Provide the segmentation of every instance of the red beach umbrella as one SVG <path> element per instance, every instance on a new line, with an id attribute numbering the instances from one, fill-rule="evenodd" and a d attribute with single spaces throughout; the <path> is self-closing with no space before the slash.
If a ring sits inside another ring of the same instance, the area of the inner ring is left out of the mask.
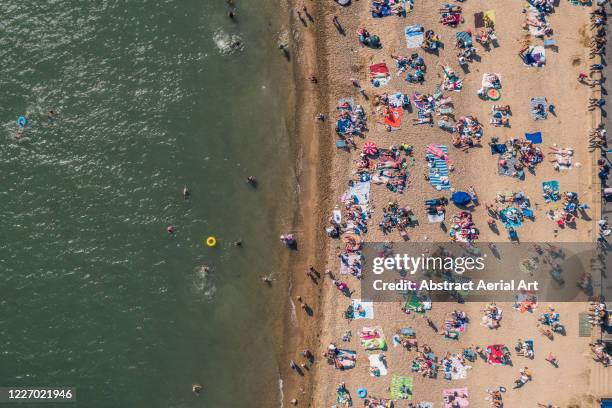
<path id="1" fill-rule="evenodd" d="M 368 141 L 363 144 L 362 150 L 364 154 L 369 155 L 373 155 L 377 153 L 378 151 L 377 145 L 375 143 Z"/>

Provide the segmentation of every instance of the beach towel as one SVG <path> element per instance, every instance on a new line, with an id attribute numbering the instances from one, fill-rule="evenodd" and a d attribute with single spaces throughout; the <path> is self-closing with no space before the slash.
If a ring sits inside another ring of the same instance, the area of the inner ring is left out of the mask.
<path id="1" fill-rule="evenodd" d="M 416 24 L 416 25 L 409 26 L 405 27 L 404 32 L 406 39 L 407 48 L 410 49 L 417 48 L 421 47 L 421 46 L 424 41 L 424 31 L 421 25 Z"/>
<path id="2" fill-rule="evenodd" d="M 357 204 L 363 205 L 367 205 L 369 200 L 370 186 L 370 181 L 366 182 L 355 182 L 349 189 L 346 193 L 342 201 L 345 202 L 348 200 L 353 200 Z"/>
<path id="3" fill-rule="evenodd" d="M 542 188 L 544 196 L 545 202 L 557 201 L 560 199 L 559 190 L 559 181 L 555 180 L 547 181 L 542 183 Z M 547 192 L 547 189 L 549 189 L 552 191 Z"/>
<path id="4" fill-rule="evenodd" d="M 423 313 L 427 310 L 430 310 L 432 305 L 430 299 L 420 299 L 415 293 L 410 293 L 406 298 L 404 305 L 404 309 L 413 311 Z"/>
<path id="5" fill-rule="evenodd" d="M 490 145 L 491 150 L 491 154 L 494 155 L 498 154 L 502 154 L 506 153 L 507 149 L 507 146 L 504 144 L 500 144 L 494 143 Z"/>
<path id="6" fill-rule="evenodd" d="M 381 327 L 377 327 L 373 328 L 364 327 L 360 333 L 360 338 L 362 344 L 366 350 L 386 350 L 386 342 L 384 338 L 384 334 Z"/>
<path id="7" fill-rule="evenodd" d="M 374 319 L 373 301 L 368 301 L 357 299 L 353 299 L 351 303 L 354 311 L 358 310 L 361 306 L 362 312 L 354 312 L 353 317 L 355 320 L 360 319 Z"/>
<path id="8" fill-rule="evenodd" d="M 490 345 L 488 346 L 487 347 L 487 362 L 492 365 L 503 365 L 503 360 L 502 362 L 503 354 L 503 345 Z"/>
<path id="9" fill-rule="evenodd" d="M 589 314 L 587 313 L 579 313 L 579 337 L 591 337 L 591 334 L 592 326 L 589 319 Z"/>
<path id="10" fill-rule="evenodd" d="M 490 88 L 497 89 L 501 89 L 501 83 L 502 77 L 500 73 L 484 73 L 482 78 L 481 85 L 484 89 Z M 496 78 L 499 82 L 495 81 Z"/>
<path id="11" fill-rule="evenodd" d="M 428 148 L 428 152 L 426 156 L 428 160 L 431 164 L 428 171 L 429 183 L 437 190 L 448 190 L 452 187 L 449 178 L 449 170 L 447 162 L 448 158 L 448 147 L 443 145 L 435 145 L 435 147 L 445 154 L 441 159 L 439 154 L 432 154 L 433 150 Z"/>
<path id="12" fill-rule="evenodd" d="M 547 118 L 547 114 L 549 106 L 545 97 L 535 97 L 530 100 L 531 112 L 533 120 L 543 120 Z M 539 105 L 543 106 L 543 111 L 538 112 L 538 107 Z"/>
<path id="13" fill-rule="evenodd" d="M 546 58 L 545 55 L 545 48 L 542 46 L 530 46 L 524 54 L 523 57 L 523 61 L 525 65 L 530 66 L 541 67 L 545 65 Z"/>
<path id="14" fill-rule="evenodd" d="M 388 103 L 390 107 L 395 108 L 403 108 L 403 106 L 409 102 L 408 96 L 400 92 L 397 92 L 388 96 Z"/>
<path id="15" fill-rule="evenodd" d="M 356 357 L 357 353 L 355 351 L 344 349 L 338 349 L 337 352 L 336 359 L 337 363 L 341 365 L 343 369 L 349 369 L 355 367 L 356 361 Z"/>
<path id="16" fill-rule="evenodd" d="M 393 375 L 390 388 L 391 394 L 391 399 L 398 400 L 411 400 L 413 392 L 413 379 L 412 377 Z"/>
<path id="17" fill-rule="evenodd" d="M 445 214 L 443 213 L 439 214 L 427 214 L 429 224 L 430 223 L 439 223 L 443 222 L 445 218 Z"/>
<path id="18" fill-rule="evenodd" d="M 486 10 L 484 13 L 484 22 L 486 27 L 490 27 L 493 28 L 495 24 L 495 11 L 493 10 Z"/>
<path id="19" fill-rule="evenodd" d="M 344 275 L 347 275 L 351 274 L 351 266 L 355 267 L 354 266 L 356 263 L 361 261 L 361 255 L 357 252 L 352 252 L 345 256 L 349 259 L 347 259 L 347 263 L 343 262 L 342 258 L 341 260 L 340 258 L 340 273 Z M 361 270 L 361 266 L 360 265 L 359 270 Z"/>
<path id="20" fill-rule="evenodd" d="M 465 388 L 459 388 L 447 389 L 443 390 L 444 402 L 444 408 L 453 408 L 453 402 L 456 401 L 461 408 L 465 408 L 469 406 L 468 395 L 468 389 L 464 387 Z"/>
<path id="21" fill-rule="evenodd" d="M 385 124 L 395 128 L 399 128 L 401 125 L 401 121 L 403 109 L 401 108 L 390 108 L 387 115 L 385 115 L 383 120 Z"/>
<path id="22" fill-rule="evenodd" d="M 515 207 L 509 207 L 500 211 L 500 219 L 503 223 L 506 229 L 512 229 L 520 227 L 523 224 L 519 216 L 518 218 L 519 210 Z"/>
<path id="23" fill-rule="evenodd" d="M 537 309 L 538 305 L 537 295 L 533 292 L 521 292 L 516 297 L 516 303 L 514 309 L 522 313 L 527 313 L 525 312 L 533 313 L 533 311 Z"/>
<path id="24" fill-rule="evenodd" d="M 386 365 L 384 361 L 382 361 L 381 356 L 383 356 L 383 354 L 373 354 L 368 357 L 370 366 L 372 368 L 377 368 L 379 372 L 379 376 L 383 376 L 388 374 L 388 371 Z M 371 376 L 378 376 L 371 372 L 370 373 Z"/>
<path id="25" fill-rule="evenodd" d="M 569 0 L 569 3 L 576 6 L 584 6 L 589 7 L 592 5 L 592 1 L 582 2 L 578 0 Z"/>
<path id="26" fill-rule="evenodd" d="M 464 364 L 461 359 L 457 356 L 452 356 L 450 359 L 450 365 L 444 367 L 445 372 L 445 376 L 453 380 L 461 380 L 467 378 L 467 370 L 471 368 L 471 366 Z"/>
<path id="27" fill-rule="evenodd" d="M 456 33 L 456 37 L 457 41 L 461 41 L 463 45 L 462 44 L 462 48 L 468 48 L 472 46 L 472 39 L 471 34 L 465 31 L 461 31 Z"/>
<path id="28" fill-rule="evenodd" d="M 485 27 L 484 16 L 484 12 L 478 12 L 474 14 L 475 27 L 476 29 Z"/>
<path id="29" fill-rule="evenodd" d="M 515 177 L 519 179 L 524 179 L 524 170 L 519 171 L 515 170 L 514 165 L 519 162 L 517 157 L 507 154 L 501 157 L 507 162 L 505 167 L 499 164 L 498 160 L 498 174 L 509 177 Z"/>
<path id="30" fill-rule="evenodd" d="M 341 210 L 336 207 L 332 212 L 332 217 L 335 223 L 340 224 L 342 221 L 342 214 Z"/>
<path id="31" fill-rule="evenodd" d="M 387 84 L 390 78 L 388 67 L 385 62 L 374 64 L 369 67 L 370 73 L 370 77 L 372 84 L 376 87 L 381 86 Z"/>

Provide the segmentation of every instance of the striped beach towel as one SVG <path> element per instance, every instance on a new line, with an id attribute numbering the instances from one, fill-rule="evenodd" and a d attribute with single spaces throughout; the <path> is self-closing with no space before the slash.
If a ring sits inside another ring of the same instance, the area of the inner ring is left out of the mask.
<path id="1" fill-rule="evenodd" d="M 426 158 L 433 164 L 429 169 L 428 177 L 429 175 L 429 182 L 432 186 L 438 190 L 449 190 L 451 186 L 449 178 L 449 170 L 448 165 L 445 159 L 439 158 L 430 153 L 427 153 Z M 448 147 L 443 145 L 436 145 L 436 147 L 443 151 L 446 155 L 448 152 Z"/>
<path id="2" fill-rule="evenodd" d="M 406 39 L 407 47 L 408 49 L 419 48 L 423 44 L 424 40 L 424 31 L 421 25 L 416 24 L 416 25 L 409 26 L 405 27 L 404 32 Z"/>

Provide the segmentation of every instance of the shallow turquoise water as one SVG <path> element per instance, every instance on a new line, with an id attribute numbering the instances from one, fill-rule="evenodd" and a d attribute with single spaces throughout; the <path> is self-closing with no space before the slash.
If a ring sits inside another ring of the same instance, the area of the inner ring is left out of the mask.
<path id="1" fill-rule="evenodd" d="M 283 30 L 275 2 L 238 2 L 238 24 L 227 19 L 224 1 L 24 1 L 19 3 L 0 0 L 3 15 L 0 26 L 0 209 L 3 239 L 0 243 L 0 281 L 2 285 L 0 324 L 0 386 L 70 385 L 76 387 L 80 407 L 124 407 L 277 406 L 277 348 L 285 290 L 282 268 L 285 254 L 278 242 L 278 233 L 290 225 L 294 191 L 289 139 L 285 114 L 288 80 L 287 66 L 274 45 Z M 17 115 L 29 114 L 30 123 L 21 140 L 15 140 Z M 219 45 L 241 39 L 243 48 L 230 54 Z M 246 186 L 245 177 L 255 173 L 262 182 L 257 191 Z M 259 277 L 272 272 L 277 280 L 272 289 L 263 286 Z M 202 241 L 210 234 L 221 239 L 218 248 L 205 248 Z M 199 398 L 191 394 L 191 383 L 201 383 L 205 390 Z M 193 199 L 183 202 L 180 191 L 187 183 Z M 212 273 L 205 277 L 198 271 L 203 263 L 211 266 Z M 167 224 L 176 225 L 175 238 L 165 234 Z M 51 106 L 59 112 L 51 122 L 46 115 Z M 228 243 L 239 238 L 245 242 L 241 249 Z"/>

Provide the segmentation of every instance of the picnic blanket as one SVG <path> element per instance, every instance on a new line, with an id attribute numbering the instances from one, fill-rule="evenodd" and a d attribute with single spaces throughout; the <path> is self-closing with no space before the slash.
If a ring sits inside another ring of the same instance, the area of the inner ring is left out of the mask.
<path id="1" fill-rule="evenodd" d="M 370 366 L 372 368 L 377 368 L 379 372 L 379 376 L 383 376 L 388 374 L 388 370 L 386 365 L 381 356 L 383 356 L 383 354 L 373 354 L 368 357 Z M 371 377 L 372 376 L 378 376 L 371 372 L 370 372 Z"/>
<path id="2" fill-rule="evenodd" d="M 518 163 L 519 161 L 517 157 L 509 154 L 505 154 L 501 157 L 507 162 L 505 167 L 498 163 L 498 174 L 501 175 L 511 177 L 515 177 L 521 180 L 524 179 L 524 170 L 519 171 L 515 170 L 514 165 Z"/>
<path id="3" fill-rule="evenodd" d="M 535 120 L 542 120 L 547 118 L 548 105 L 547 101 L 545 97 L 535 97 L 530 100 L 532 118 Z M 539 104 L 543 106 L 543 112 L 538 112 L 538 108 Z"/>
<path id="4" fill-rule="evenodd" d="M 378 327 L 372 328 L 364 327 L 360 333 L 360 337 L 362 345 L 366 350 L 386 350 L 386 342 L 384 338 L 384 334 L 382 328 Z"/>
<path id="5" fill-rule="evenodd" d="M 355 320 L 360 319 L 374 319 L 373 301 L 368 301 L 357 299 L 353 299 L 351 303 L 353 310 L 364 309 L 360 312 L 354 312 L 353 317 Z"/>
<path id="6" fill-rule="evenodd" d="M 465 408 L 469 406 L 468 394 L 468 390 L 465 386 L 464 388 L 443 389 L 444 405 L 445 408 L 453 408 L 453 402 L 457 402 L 461 408 Z"/>
<path id="7" fill-rule="evenodd" d="M 566 148 L 564 149 L 557 149 L 555 152 L 555 168 L 558 169 L 568 170 L 572 168 L 572 164 L 573 148 Z"/>
<path id="8" fill-rule="evenodd" d="M 457 41 L 462 43 L 462 48 L 467 48 L 471 47 L 473 43 L 472 40 L 471 34 L 465 31 L 461 31 L 456 33 L 456 37 Z"/>
<path id="9" fill-rule="evenodd" d="M 383 62 L 381 63 L 373 64 L 369 66 L 370 73 L 370 77 L 372 84 L 376 87 L 388 84 L 390 77 L 388 66 Z"/>
<path id="10" fill-rule="evenodd" d="M 545 52 L 545 47 L 537 45 L 539 46 L 529 46 L 527 50 L 524 53 L 522 57 L 525 65 L 530 66 L 540 67 L 544 66 L 546 61 Z"/>
<path id="11" fill-rule="evenodd" d="M 438 190 L 448 190 L 452 187 L 449 178 L 449 170 L 447 162 L 447 159 L 438 157 L 438 156 L 428 152 L 426 156 L 431 164 L 428 170 L 429 182 L 432 186 Z M 448 147 L 443 145 L 435 145 L 435 147 L 441 150 L 446 156 L 448 153 Z"/>
<path id="12" fill-rule="evenodd" d="M 367 205 L 369 200 L 370 186 L 370 181 L 364 182 L 355 182 L 349 189 L 345 194 L 342 199 L 343 202 L 347 202 L 347 200 L 353 200 L 357 204 L 363 205 Z"/>
<path id="13" fill-rule="evenodd" d="M 411 400 L 413 392 L 413 379 L 412 377 L 393 375 L 390 388 L 391 394 L 391 398 L 395 400 Z"/>
<path id="14" fill-rule="evenodd" d="M 343 262 L 342 258 L 341 260 L 340 258 L 340 273 L 344 275 L 348 275 L 351 274 L 351 269 L 350 271 L 351 266 L 355 265 L 355 263 L 361 261 L 361 254 L 358 252 L 351 252 L 346 255 L 347 261 L 348 262 Z"/>
<path id="15" fill-rule="evenodd" d="M 448 365 L 444 367 L 445 378 L 449 378 L 453 380 L 459 380 L 467 378 L 467 370 L 471 368 L 471 366 L 465 364 L 458 356 L 455 355 L 450 358 L 450 361 Z"/>
<path id="16" fill-rule="evenodd" d="M 420 48 L 424 40 L 424 31 L 423 26 L 418 24 L 414 25 L 405 27 L 404 32 L 406 39 L 407 48 L 410 49 L 416 48 Z"/>

